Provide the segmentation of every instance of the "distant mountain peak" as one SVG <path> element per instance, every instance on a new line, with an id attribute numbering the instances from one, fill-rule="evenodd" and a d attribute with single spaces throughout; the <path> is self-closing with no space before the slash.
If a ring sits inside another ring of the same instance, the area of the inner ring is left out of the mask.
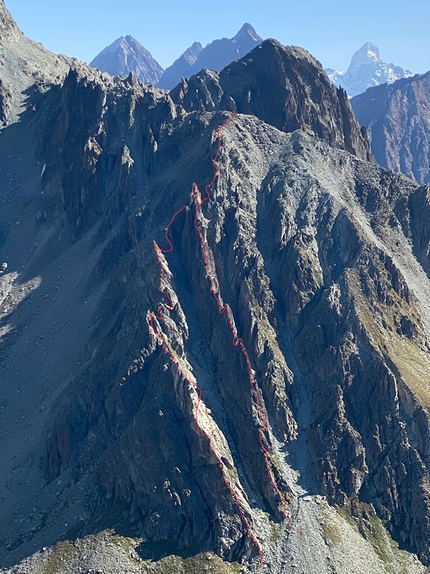
<path id="1" fill-rule="evenodd" d="M 99 53 L 92 61 L 90 65 L 102 71 L 105 71 L 114 76 L 119 75 L 127 76 L 131 72 L 138 78 L 144 82 L 153 84 L 157 84 L 163 72 L 163 68 L 160 65 L 153 57 L 150 52 L 131 35 L 121 36 Z"/>
<path id="2" fill-rule="evenodd" d="M 257 33 L 252 25 L 248 23 L 245 23 L 236 35 L 232 38 L 232 42 L 237 43 L 241 40 L 246 37 L 250 37 L 253 41 L 258 42 L 262 42 L 263 40 Z"/>
<path id="3" fill-rule="evenodd" d="M 197 59 L 199 54 L 202 50 L 202 46 L 200 42 L 194 42 L 191 47 L 190 47 L 183 53 L 181 57 L 183 57 L 189 65 L 193 65 Z"/>
<path id="4" fill-rule="evenodd" d="M 325 70 L 330 79 L 334 84 L 339 85 L 344 88 L 350 97 L 360 94 L 370 87 L 386 83 L 391 83 L 399 79 L 412 76 L 413 73 L 391 63 L 384 62 L 380 57 L 380 52 L 378 47 L 374 42 L 367 41 L 360 49 L 356 51 L 352 57 L 351 62 L 346 72 L 327 68 Z"/>
<path id="5" fill-rule="evenodd" d="M 350 67 L 355 67 L 362 64 L 377 62 L 381 62 L 379 49 L 375 43 L 368 41 L 358 50 L 354 54 L 351 60 Z"/>
<path id="6" fill-rule="evenodd" d="M 232 62 L 244 56 L 255 47 L 260 44 L 263 40 L 257 33 L 251 24 L 245 23 L 232 39 L 224 38 L 215 40 L 207 45 L 202 49 L 201 44 L 196 42 L 170 66 L 166 69 L 158 84 L 160 88 L 171 89 L 178 85 L 182 77 L 188 78 L 197 73 L 203 68 L 215 70 L 219 71 Z"/>

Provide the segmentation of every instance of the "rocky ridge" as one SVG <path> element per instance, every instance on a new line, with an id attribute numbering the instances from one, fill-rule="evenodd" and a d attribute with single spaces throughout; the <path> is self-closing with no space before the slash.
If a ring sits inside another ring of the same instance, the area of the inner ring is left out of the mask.
<path id="1" fill-rule="evenodd" d="M 211 111 L 224 109 L 253 115 L 283 131 L 291 132 L 297 129 L 309 130 L 335 147 L 347 150 L 361 159 L 372 161 L 366 131 L 360 129 L 353 115 L 344 90 L 334 88 L 323 71 L 321 64 L 304 49 L 296 47 L 285 48 L 275 40 L 267 40 L 242 59 L 229 65 L 219 73 L 209 70 L 203 70 L 188 80 L 184 79 L 170 94 L 173 101 L 179 104 L 188 111 L 203 109 Z"/>
<path id="2" fill-rule="evenodd" d="M 158 84 L 160 88 L 171 89 L 178 85 L 183 78 L 189 78 L 204 69 L 219 71 L 232 62 L 241 58 L 262 42 L 263 40 L 256 32 L 254 28 L 249 24 L 245 23 L 236 35 L 230 39 L 224 38 L 215 40 L 203 48 L 198 44 L 194 43 L 184 54 L 169 67 L 165 71 Z"/>
<path id="3" fill-rule="evenodd" d="M 373 153 L 379 164 L 394 171 L 403 173 L 419 183 L 430 183 L 430 100 L 429 96 L 430 82 L 430 72 L 395 82 L 389 85 L 385 85 L 373 88 L 351 100 L 354 111 L 361 125 L 367 128 Z"/>
<path id="4" fill-rule="evenodd" d="M 185 382 L 151 331 L 148 314 L 160 305 L 159 270 L 153 242 L 163 243 L 165 227 L 175 210 L 187 205 L 170 230 L 175 249 L 164 257 L 165 283 L 174 305 L 159 326 L 181 369 L 196 380 L 203 392 L 199 423 L 210 435 L 245 515 L 263 547 L 263 561 L 274 573 L 299 571 L 342 572 L 425 572 L 424 566 L 390 541 L 390 535 L 428 564 L 428 388 L 430 293 L 426 244 L 427 189 L 372 164 L 367 140 L 355 120 L 344 92 L 335 90 L 314 60 L 303 50 L 268 41 L 221 73 L 201 72 L 169 94 L 133 78 L 111 78 L 76 63 L 59 85 L 36 87 L 20 122 L 3 127 L 1 166 L 9 174 L 2 192 L 0 259 L 8 263 L 1 276 L 1 410 L 0 509 L 9 529 L 1 534 L 0 553 L 6 572 L 72 571 L 93 569 L 146 572 L 154 567 L 142 558 L 166 556 L 153 568 L 182 572 L 187 563 L 172 554 L 196 556 L 192 571 L 206 571 L 209 562 L 222 571 L 242 568 L 215 560 L 213 551 L 226 559 L 244 561 L 243 572 L 259 571 L 258 556 L 205 437 L 196 431 L 196 390 Z M 230 305 L 236 327 L 245 342 L 269 426 L 263 438 L 271 454 L 269 464 L 278 485 L 288 499 L 292 526 L 281 520 L 279 500 L 268 479 L 258 437 L 261 421 L 250 390 L 244 358 L 231 344 L 231 332 L 211 297 L 194 220 L 191 184 L 211 182 L 217 130 L 235 111 L 239 113 L 223 132 L 218 174 L 207 209 L 195 221 L 206 240 L 211 270 L 221 299 Z M 113 528 L 123 535 L 113 539 L 105 530 Z M 268 89 L 258 94 L 255 77 Z"/>
<path id="5" fill-rule="evenodd" d="M 65 56 L 57 56 L 48 51 L 40 44 L 32 41 L 25 37 L 13 19 L 3 0 L 0 1 L 0 121 L 3 125 L 18 119 L 20 113 L 26 109 L 25 101 L 34 90 L 35 85 L 41 86 L 61 83 L 67 73 L 73 60 Z"/>

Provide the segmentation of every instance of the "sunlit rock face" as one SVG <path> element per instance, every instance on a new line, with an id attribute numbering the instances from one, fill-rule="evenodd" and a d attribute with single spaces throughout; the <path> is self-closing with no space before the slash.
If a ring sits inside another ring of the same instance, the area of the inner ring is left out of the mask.
<path id="1" fill-rule="evenodd" d="M 163 69 L 146 48 L 130 35 L 119 38 L 103 50 L 91 61 L 90 65 L 113 76 L 119 75 L 123 76 L 127 76 L 131 73 L 144 82 L 156 85 L 163 74 Z"/>
<path id="2" fill-rule="evenodd" d="M 430 72 L 369 90 L 351 100 L 354 111 L 360 123 L 367 128 L 371 142 L 372 151 L 379 164 L 394 171 L 403 173 L 421 184 L 429 184 L 430 177 Z"/>
<path id="3" fill-rule="evenodd" d="M 378 573 L 385 567 L 364 534 L 371 531 L 393 544 L 380 520 L 402 545 L 429 563 L 428 436 L 429 307 L 427 189 L 376 165 L 344 92 L 332 87 L 321 67 L 307 52 L 268 41 L 220 73 L 201 72 L 169 93 L 130 78 L 112 78 L 77 62 L 59 81 L 36 84 L 24 102 L 19 122 L 10 121 L 2 131 L 1 173 L 8 173 L 0 194 L 0 258 L 1 328 L 0 513 L 9 528 L 0 540 L 1 557 L 10 572 L 43 572 L 60 561 L 68 573 L 85 567 L 110 569 L 114 560 L 125 572 L 137 548 L 141 557 L 193 556 L 212 551 L 227 560 L 242 560 L 248 573 L 270 563 L 273 572 L 295 571 L 297 563 L 306 571 L 351 572 L 348 560 L 365 561 Z M 424 572 L 419 562 L 406 552 L 401 555 L 409 572 Z M 330 543 L 334 528 L 349 533 L 345 547 Z M 356 531 L 341 512 L 356 516 Z M 109 528 L 119 532 L 114 541 L 102 532 Z M 195 200 L 193 183 L 200 187 L 202 202 Z M 161 303 L 166 307 L 162 318 L 153 319 Z M 229 305 L 229 322 L 219 310 Z M 283 516 L 283 499 L 291 522 Z"/>

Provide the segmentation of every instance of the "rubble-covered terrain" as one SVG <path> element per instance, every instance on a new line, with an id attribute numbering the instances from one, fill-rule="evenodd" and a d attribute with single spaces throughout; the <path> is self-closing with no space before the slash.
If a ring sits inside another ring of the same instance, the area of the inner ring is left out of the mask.
<path id="1" fill-rule="evenodd" d="M 203 71 L 169 93 L 129 78 L 112 78 L 77 62 L 54 56 L 29 42 L 35 54 L 13 79 L 8 73 L 26 42 L 0 0 L 1 44 L 5 60 L 4 125 L 0 133 L 0 347 L 0 566 L 2 573 L 145 573 L 220 572 L 425 573 L 430 562 L 429 441 L 428 404 L 430 296 L 428 249 L 429 189 L 375 165 L 366 136 L 354 117 L 345 92 L 334 89 L 320 65 L 306 51 L 269 40 L 219 73 Z M 31 82 L 32 68 L 43 69 L 43 80 Z M 232 337 L 232 329 L 242 340 L 247 356 Z M 153 319 L 161 303 L 166 307 L 162 319 Z M 194 182 L 200 187 L 203 202 L 196 201 Z M 231 311 L 221 314 L 214 296 Z M 283 517 L 282 499 L 286 500 L 289 519 Z"/>

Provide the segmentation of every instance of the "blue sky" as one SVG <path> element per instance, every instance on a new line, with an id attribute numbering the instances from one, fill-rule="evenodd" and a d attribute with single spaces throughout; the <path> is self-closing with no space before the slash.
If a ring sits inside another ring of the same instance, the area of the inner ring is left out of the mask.
<path id="1" fill-rule="evenodd" d="M 122 35 L 131 34 L 148 49 L 164 68 L 169 65 L 194 41 L 199 41 L 204 45 L 216 38 L 232 37 L 245 22 L 250 22 L 262 38 L 273 37 L 285 44 L 294 44 L 306 48 L 327 67 L 346 69 L 353 53 L 366 41 L 373 41 L 379 46 L 382 59 L 419 73 L 430 70 L 430 0 L 365 0 L 350 2 L 346 0 L 217 0 L 213 2 L 206 0 L 150 0 L 126 0 L 122 3 L 115 0 L 6 0 L 6 5 L 25 34 L 56 53 L 64 53 L 88 62 L 106 46 Z"/>

